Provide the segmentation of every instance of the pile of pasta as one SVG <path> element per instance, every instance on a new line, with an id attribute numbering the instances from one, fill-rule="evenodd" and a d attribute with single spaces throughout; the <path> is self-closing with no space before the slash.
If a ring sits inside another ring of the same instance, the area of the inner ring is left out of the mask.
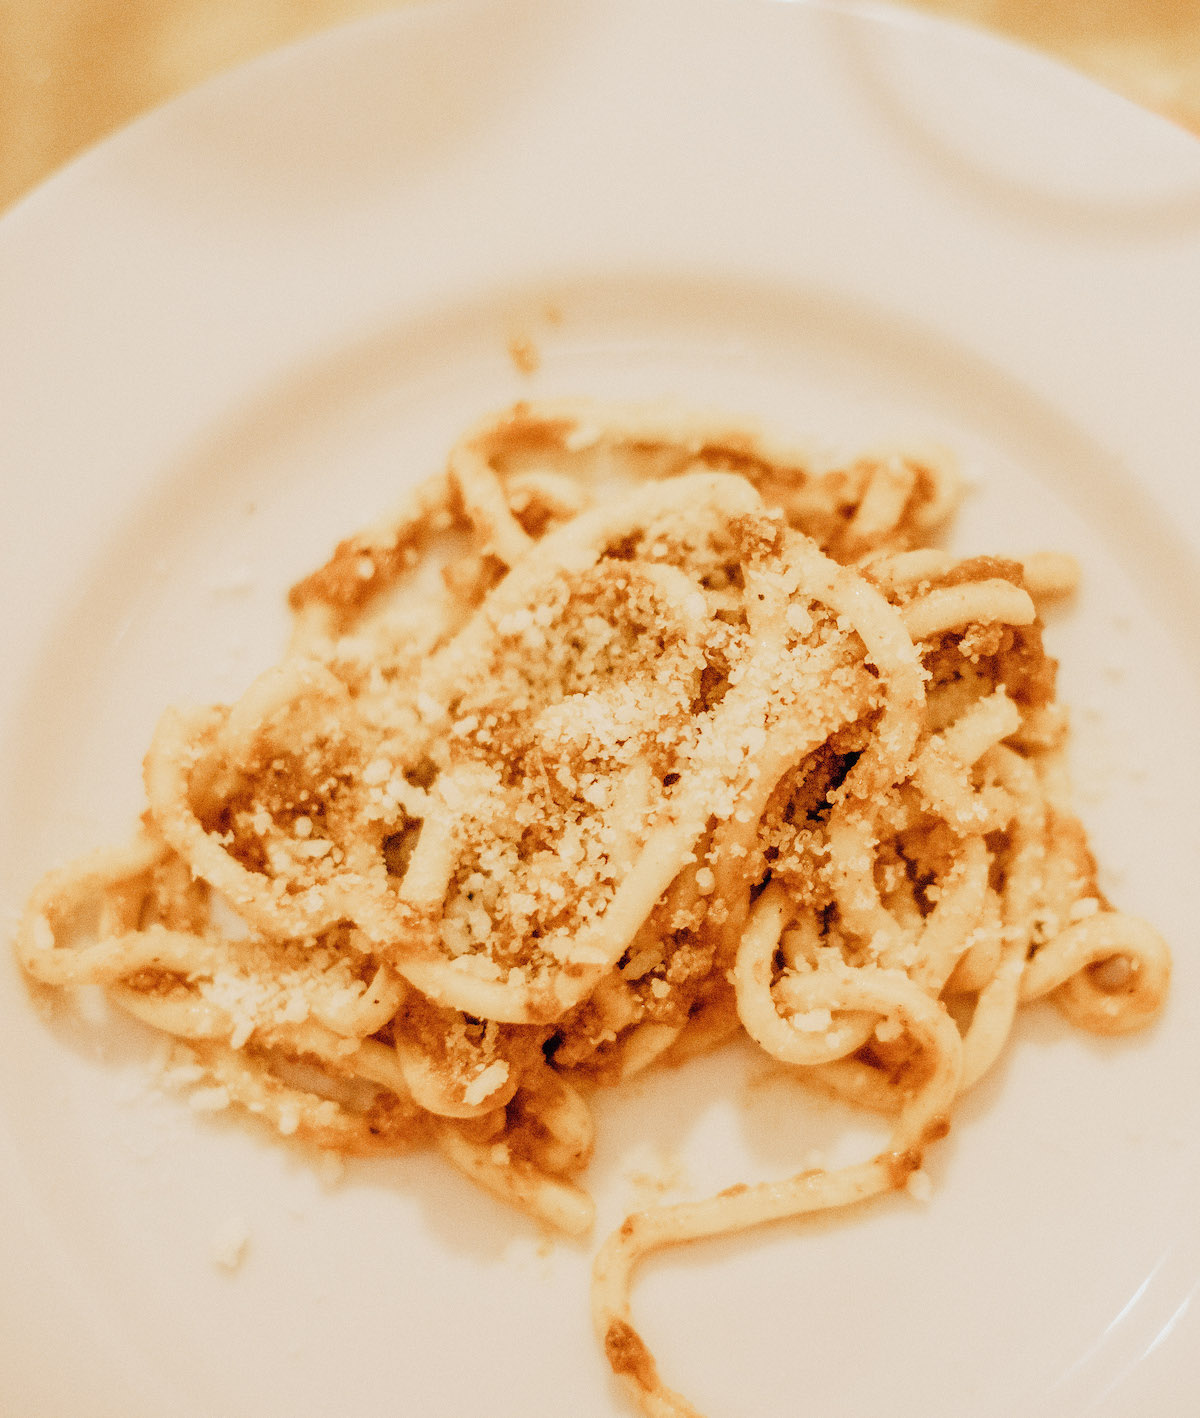
<path id="1" fill-rule="evenodd" d="M 49 986 L 103 985 L 124 1010 L 180 1041 L 213 1096 L 323 1149 L 369 1154 L 428 1144 L 480 1184 L 569 1234 L 589 1229 L 593 1204 L 577 1181 L 593 1147 L 588 1091 L 712 1047 L 739 1031 L 806 1081 L 892 1118 L 889 1141 L 873 1159 L 633 1214 L 598 1254 L 593 1298 L 596 1327 L 612 1366 L 651 1416 L 695 1412 L 664 1384 L 629 1315 L 634 1266 L 656 1248 L 854 1202 L 904 1185 L 946 1129 L 956 1101 L 998 1058 L 1019 1005 L 1050 995 L 1072 1023 L 1105 1034 L 1141 1027 L 1158 1013 L 1168 986 L 1170 953 L 1151 927 L 1111 908 L 1065 788 L 1054 663 L 1043 650 L 1039 603 L 1072 588 L 1076 568 L 1063 556 L 957 558 L 927 545 L 956 506 L 959 484 L 945 457 L 889 452 L 826 469 L 726 424 L 641 409 L 556 402 L 518 405 L 468 433 L 397 514 L 341 542 L 327 563 L 290 591 L 295 630 L 288 652 L 233 704 L 164 714 L 144 763 L 147 809 L 135 840 L 52 873 L 33 891 L 16 944 L 27 974 Z"/>

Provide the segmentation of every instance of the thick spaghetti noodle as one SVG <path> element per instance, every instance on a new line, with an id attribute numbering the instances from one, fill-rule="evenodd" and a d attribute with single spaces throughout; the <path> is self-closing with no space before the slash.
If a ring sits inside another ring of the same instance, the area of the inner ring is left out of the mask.
<path id="1" fill-rule="evenodd" d="M 323 1148 L 370 1153 L 429 1143 L 480 1184 L 570 1234 L 588 1230 L 593 1206 L 577 1180 L 592 1150 L 587 1089 L 711 1046 L 740 1029 L 803 1079 L 894 1118 L 888 1145 L 870 1161 L 635 1214 L 604 1244 L 595 1267 L 594 1320 L 610 1361 L 650 1416 L 693 1413 L 664 1383 L 631 1321 L 628 1292 L 638 1261 L 661 1247 L 857 1201 L 906 1184 L 967 1088 L 998 1058 L 1020 1003 L 1050 994 L 1073 1023 L 1105 1034 L 1143 1026 L 1162 1007 L 1171 962 L 1156 932 L 1110 907 L 1061 783 L 1065 720 L 1054 699 L 1055 664 L 1043 652 L 1038 602 L 1074 584 L 1069 558 L 957 559 L 923 545 L 954 509 L 957 481 L 939 459 L 890 454 L 823 471 L 728 427 L 584 405 L 519 406 L 469 434 L 398 515 L 349 539 L 290 595 L 297 622 L 290 651 L 233 705 L 164 715 L 144 764 L 148 806 L 136 840 L 51 874 L 33 891 L 16 942 L 24 970 L 47 986 L 105 985 L 118 1005 L 182 1042 L 213 1095 Z"/>

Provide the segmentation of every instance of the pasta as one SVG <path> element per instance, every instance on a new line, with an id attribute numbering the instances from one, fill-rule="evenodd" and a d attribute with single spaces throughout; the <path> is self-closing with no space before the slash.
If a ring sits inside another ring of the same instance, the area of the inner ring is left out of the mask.
<path id="1" fill-rule="evenodd" d="M 905 1185 L 948 1126 L 957 1100 L 1000 1056 L 1019 1005 L 1048 995 L 1080 1028 L 1114 1034 L 1150 1023 L 1167 995 L 1171 956 L 1156 931 L 1111 906 L 1063 785 L 1064 719 L 1041 634 L 1040 603 L 1074 586 L 1074 562 L 1060 555 L 956 558 L 928 544 L 956 506 L 958 482 L 944 455 L 882 453 L 824 470 L 725 423 L 566 402 L 516 406 L 470 431 L 396 514 L 349 538 L 290 594 L 295 630 L 287 653 L 234 704 L 164 714 L 144 762 L 147 807 L 134 840 L 49 874 L 32 893 L 15 940 L 24 971 L 52 988 L 102 984 L 120 1007 L 177 1040 L 208 1092 L 288 1135 L 346 1154 L 431 1146 L 478 1184 L 570 1235 L 588 1231 L 594 1208 L 579 1180 L 593 1146 L 588 1090 L 712 1047 L 740 1030 L 802 1080 L 891 1118 L 890 1139 L 873 1159 L 633 1214 L 601 1247 L 594 1270 L 593 1317 L 607 1357 L 647 1416 L 676 1418 L 696 1411 L 664 1383 L 630 1316 L 635 1267 L 657 1249 L 859 1201 Z"/>

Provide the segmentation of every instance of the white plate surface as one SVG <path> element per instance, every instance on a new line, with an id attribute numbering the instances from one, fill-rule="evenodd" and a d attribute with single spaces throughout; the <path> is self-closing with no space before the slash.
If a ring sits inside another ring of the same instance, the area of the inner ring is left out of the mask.
<path id="1" fill-rule="evenodd" d="M 5 651 L 0 691 L 3 904 L 10 915 L 44 867 L 125 833 L 140 805 L 139 760 L 163 705 L 233 696 L 282 646 L 284 587 L 437 462 L 466 422 L 522 394 L 660 397 L 747 413 L 780 433 L 847 450 L 889 439 L 937 439 L 956 447 L 975 486 L 954 537 L 964 550 L 1069 548 L 1085 563 L 1086 589 L 1050 628 L 1076 724 L 1075 777 L 1113 897 L 1166 932 L 1178 963 L 1168 1015 L 1145 1037 L 1102 1043 L 1076 1035 L 1048 1008 L 1027 1013 L 1007 1058 L 933 1157 L 934 1199 L 892 1198 L 855 1216 L 695 1249 L 647 1266 L 634 1309 L 668 1376 L 713 1418 L 809 1412 L 831 1418 L 1048 1418 L 1194 1415 L 1200 1390 L 1200 1156 L 1197 907 L 1200 686 L 1200 146 L 1032 54 L 884 8 L 848 11 L 777 2 L 417 4 L 279 53 L 176 101 L 82 159 L 0 221 L 0 413 Z M 87 1000 L 73 1013 L 34 1008 L 9 959 L 0 962 L 0 1412 L 27 1418 L 289 1418 L 378 1413 L 609 1418 L 626 1411 L 597 1354 L 586 1311 L 591 1245 L 553 1245 L 426 1156 L 358 1165 L 327 1187 L 301 1155 L 145 1088 L 152 1043 Z M 637 1203 L 797 1169 L 817 1149 L 849 1148 L 840 1116 L 734 1054 L 605 1097 L 593 1181 L 603 1233 Z M 213 1266 L 213 1243 L 233 1223 L 250 1237 L 236 1274 Z M 506 348 L 520 336 L 541 354 L 536 374 L 520 374 Z"/>

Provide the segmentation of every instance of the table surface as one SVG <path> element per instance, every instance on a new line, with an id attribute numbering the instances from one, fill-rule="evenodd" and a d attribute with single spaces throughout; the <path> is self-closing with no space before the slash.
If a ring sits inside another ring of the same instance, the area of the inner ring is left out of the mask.
<path id="1" fill-rule="evenodd" d="M 0 209 L 6 207 L 75 154 L 134 117 L 217 72 L 287 42 L 348 19 L 394 7 L 398 0 L 0 0 Z M 901 0 L 919 9 L 982 25 L 1049 53 L 1200 135 L 1200 0 Z"/>

